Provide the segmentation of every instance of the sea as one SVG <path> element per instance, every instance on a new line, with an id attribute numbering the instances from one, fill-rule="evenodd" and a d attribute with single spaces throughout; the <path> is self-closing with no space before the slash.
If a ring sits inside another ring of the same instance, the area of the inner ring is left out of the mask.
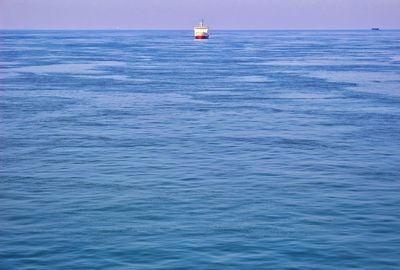
<path id="1" fill-rule="evenodd" d="M 1 30 L 0 36 L 0 269 L 365 269 L 400 269 L 400 30 L 308 31 L 212 31 L 210 40 L 194 40 L 192 31 L 23 31 Z"/>

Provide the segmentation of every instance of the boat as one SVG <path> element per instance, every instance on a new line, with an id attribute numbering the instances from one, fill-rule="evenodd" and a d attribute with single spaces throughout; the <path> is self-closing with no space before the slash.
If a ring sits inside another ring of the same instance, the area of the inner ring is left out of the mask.
<path id="1" fill-rule="evenodd" d="M 195 39 L 208 39 L 209 37 L 209 28 L 205 25 L 204 24 L 204 20 L 202 19 L 199 25 L 194 28 L 194 33 Z"/>
<path id="2" fill-rule="evenodd" d="M 376 31 L 380 31 L 380 28 L 371 28 L 371 30 Z"/>

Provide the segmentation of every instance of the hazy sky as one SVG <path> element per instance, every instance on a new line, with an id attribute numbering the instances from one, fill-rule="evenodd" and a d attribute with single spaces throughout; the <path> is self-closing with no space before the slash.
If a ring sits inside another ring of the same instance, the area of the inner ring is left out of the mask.
<path id="1" fill-rule="evenodd" d="M 400 0 L 0 0 L 0 28 L 37 29 L 113 29 L 117 28 L 126 29 L 191 29 L 203 16 L 211 28 L 218 29 L 358 29 L 375 27 L 400 29 Z"/>

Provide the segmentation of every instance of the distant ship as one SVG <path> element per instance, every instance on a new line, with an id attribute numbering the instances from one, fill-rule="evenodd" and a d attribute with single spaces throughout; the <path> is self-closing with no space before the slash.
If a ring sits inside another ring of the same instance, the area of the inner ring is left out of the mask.
<path id="1" fill-rule="evenodd" d="M 380 28 L 371 28 L 371 30 L 376 31 L 380 31 Z"/>
<path id="2" fill-rule="evenodd" d="M 197 27 L 194 28 L 194 33 L 195 39 L 208 39 L 209 37 L 209 29 L 204 23 L 203 18 L 198 27 L 197 25 Z"/>

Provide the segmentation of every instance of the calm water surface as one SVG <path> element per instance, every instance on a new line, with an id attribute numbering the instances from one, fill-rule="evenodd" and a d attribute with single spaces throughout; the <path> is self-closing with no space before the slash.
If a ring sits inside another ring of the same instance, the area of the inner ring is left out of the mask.
<path id="1" fill-rule="evenodd" d="M 234 32 L 214 31 L 209 41 L 193 41 L 191 31 L 1 31 L 0 36 L 0 269 L 400 269 L 400 31 L 274 31 Z"/>

